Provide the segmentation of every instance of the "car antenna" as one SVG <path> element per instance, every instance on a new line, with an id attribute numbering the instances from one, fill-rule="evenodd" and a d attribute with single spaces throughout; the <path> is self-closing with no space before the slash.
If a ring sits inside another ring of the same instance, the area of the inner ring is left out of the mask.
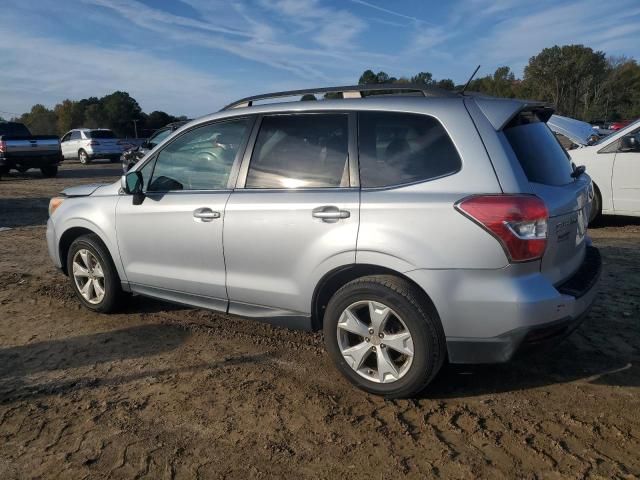
<path id="1" fill-rule="evenodd" d="M 478 65 L 466 83 L 459 94 L 464 95 L 464 93 L 467 88 L 473 79 L 480 68 L 481 65 Z"/>

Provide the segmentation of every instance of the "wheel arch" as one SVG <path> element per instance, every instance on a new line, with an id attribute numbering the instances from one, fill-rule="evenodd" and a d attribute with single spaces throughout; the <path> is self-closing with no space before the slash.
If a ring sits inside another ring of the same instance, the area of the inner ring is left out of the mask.
<path id="1" fill-rule="evenodd" d="M 323 325 L 325 309 L 332 296 L 344 285 L 358 278 L 373 275 L 391 275 L 402 279 L 414 286 L 417 290 L 423 294 L 424 298 L 435 310 L 435 306 L 428 293 L 413 280 L 397 270 L 373 264 L 351 264 L 335 268 L 324 275 L 317 284 L 313 292 L 311 308 L 311 324 L 312 330 L 316 331 L 322 329 Z"/>
<path id="2" fill-rule="evenodd" d="M 73 226 L 64 231 L 59 240 L 58 246 L 61 268 L 64 274 L 68 276 L 67 263 L 68 253 L 72 243 L 78 238 L 84 235 L 95 235 L 105 248 L 111 257 L 111 261 L 115 266 L 115 260 L 111 251 L 111 250 L 100 234 L 100 233 L 93 229 L 88 228 L 85 226 Z"/>

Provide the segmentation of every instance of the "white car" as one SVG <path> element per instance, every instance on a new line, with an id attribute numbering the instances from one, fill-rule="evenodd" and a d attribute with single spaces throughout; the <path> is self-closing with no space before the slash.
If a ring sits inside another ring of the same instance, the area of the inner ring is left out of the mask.
<path id="1" fill-rule="evenodd" d="M 89 163 L 94 159 L 99 159 L 103 158 L 108 159 L 112 162 L 119 161 L 125 147 L 124 143 L 120 141 L 112 131 L 108 129 L 92 129 L 83 128 L 71 130 L 62 137 L 61 144 L 62 154 L 65 159 L 78 159 L 83 164 Z"/>
<path id="2" fill-rule="evenodd" d="M 595 196 L 590 218 L 591 223 L 599 214 L 610 215 L 640 216 L 640 119 L 624 128 L 590 145 L 588 139 L 581 135 L 578 129 L 574 130 L 575 134 L 570 137 L 579 147 L 568 151 L 574 164 L 578 166 L 584 165 L 594 184 L 595 190 Z M 549 120 L 549 127 L 557 133 L 560 133 L 560 128 L 556 128 Z M 567 130 L 562 134 L 571 135 Z"/>

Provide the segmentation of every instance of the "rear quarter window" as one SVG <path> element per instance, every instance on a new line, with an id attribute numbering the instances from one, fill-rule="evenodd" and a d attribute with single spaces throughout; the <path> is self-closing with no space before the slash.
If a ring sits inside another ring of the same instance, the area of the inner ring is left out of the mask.
<path id="1" fill-rule="evenodd" d="M 461 169 L 461 159 L 452 141 L 444 128 L 437 119 L 426 115 L 389 112 L 359 112 L 358 131 L 360 178 L 362 187 L 367 188 L 384 187 L 431 180 L 455 173 Z"/>
<path id="2" fill-rule="evenodd" d="M 573 181 L 571 175 L 573 171 L 570 158 L 559 141 L 545 123 L 538 118 L 533 112 L 522 112 L 505 127 L 503 131 L 525 174 L 530 182 L 554 186 L 566 185 Z"/>

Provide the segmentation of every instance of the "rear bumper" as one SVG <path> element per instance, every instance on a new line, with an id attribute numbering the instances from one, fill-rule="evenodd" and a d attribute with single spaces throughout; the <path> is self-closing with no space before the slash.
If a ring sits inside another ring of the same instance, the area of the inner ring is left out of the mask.
<path id="1" fill-rule="evenodd" d="M 90 149 L 86 149 L 87 156 L 91 159 L 104 159 L 102 158 L 116 159 L 114 158 L 120 159 L 121 155 L 122 155 L 123 151 L 122 149 L 108 149 L 102 150 Z"/>
<path id="2" fill-rule="evenodd" d="M 5 156 L 0 156 L 0 166 L 3 166 L 11 168 L 15 168 L 18 166 L 29 168 L 38 168 L 46 166 L 59 165 L 63 160 L 62 154 L 54 154 L 52 155 L 44 155 L 32 156 L 24 155 L 4 157 Z"/>
<path id="3" fill-rule="evenodd" d="M 529 275 L 509 277 L 506 271 L 502 273 L 502 278 L 495 278 L 485 272 L 484 282 L 473 287 L 474 292 L 464 291 L 460 294 L 450 289 L 446 298 L 432 297 L 441 317 L 446 336 L 449 359 L 451 363 L 473 364 L 488 363 L 500 363 L 508 361 L 518 352 L 552 346 L 567 336 L 583 321 L 596 296 L 596 288 L 601 271 L 601 257 L 596 247 L 588 246 L 581 267 L 562 285 L 553 286 L 539 273 Z"/>

